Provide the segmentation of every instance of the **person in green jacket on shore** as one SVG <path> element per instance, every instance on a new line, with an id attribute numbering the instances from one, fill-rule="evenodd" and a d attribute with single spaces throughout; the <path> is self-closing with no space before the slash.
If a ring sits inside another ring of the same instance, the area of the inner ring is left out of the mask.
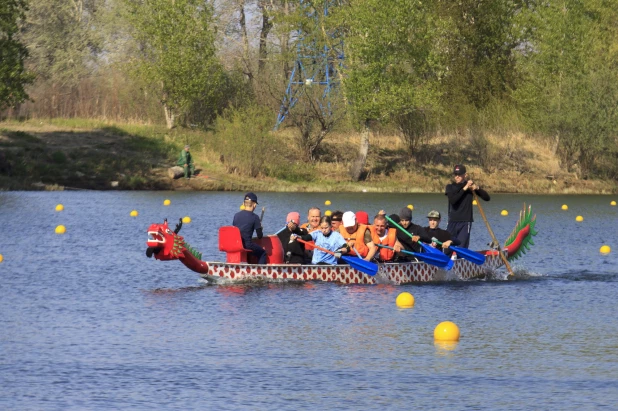
<path id="1" fill-rule="evenodd" d="M 183 167 L 184 171 L 184 178 L 190 178 L 194 173 L 195 169 L 192 157 L 189 151 L 191 146 L 185 145 L 184 149 L 181 152 L 178 160 L 176 165 Z"/>

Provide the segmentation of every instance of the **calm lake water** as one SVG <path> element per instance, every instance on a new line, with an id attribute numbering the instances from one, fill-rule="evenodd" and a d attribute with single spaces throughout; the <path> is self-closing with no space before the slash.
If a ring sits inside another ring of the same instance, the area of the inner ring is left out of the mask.
<path id="1" fill-rule="evenodd" d="M 179 262 L 160 262 L 145 257 L 146 230 L 151 223 L 191 216 L 192 220 L 180 233 L 209 260 L 223 260 L 217 249 L 217 228 L 230 222 L 242 201 L 243 193 L 166 192 L 80 192 L 0 192 L 0 253 L 5 258 L 0 267 L 0 410 L 189 409 L 295 410 L 300 409 L 488 409 L 583 410 L 618 407 L 618 207 L 609 206 L 618 196 L 561 196 L 495 195 L 483 206 L 497 237 L 503 242 L 513 229 L 523 202 L 530 203 L 537 215 L 536 245 L 514 264 L 519 279 L 399 286 L 346 286 L 327 283 L 208 286 Z M 304 216 L 309 206 L 331 201 L 330 209 L 396 212 L 405 205 L 414 204 L 413 221 L 425 224 L 427 212 L 433 207 L 446 214 L 446 199 L 444 195 L 308 194 L 258 193 L 260 206 L 265 206 L 264 224 L 267 234 L 282 228 L 287 212 L 297 210 Z M 433 329 L 445 319 L 457 323 L 461 331 L 461 342 L 448 346 L 433 344 Z M 481 249 L 491 240 L 478 212 L 470 248 Z M 411 292 L 417 301 L 414 309 L 397 309 L 395 299 L 401 291 Z M 613 251 L 604 257 L 598 252 L 601 245 L 609 245 Z M 58 224 L 66 225 L 66 235 L 53 234 Z M 66 207 L 62 213 L 53 210 L 60 202 Z M 128 215 L 133 208 L 140 213 L 135 219 Z M 166 197 L 172 202 L 168 208 L 162 205 Z"/>

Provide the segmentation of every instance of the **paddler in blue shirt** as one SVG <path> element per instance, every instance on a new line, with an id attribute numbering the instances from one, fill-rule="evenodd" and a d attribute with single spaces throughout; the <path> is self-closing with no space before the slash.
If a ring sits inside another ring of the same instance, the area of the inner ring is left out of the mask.
<path id="1" fill-rule="evenodd" d="M 326 249 L 335 253 L 335 255 L 330 254 L 316 248 L 315 248 L 312 259 L 312 264 L 333 265 L 338 263 L 337 259 L 341 257 L 341 254 L 345 254 L 350 250 L 344 238 L 340 233 L 332 231 L 331 224 L 331 219 L 327 215 L 320 218 L 318 229 L 308 234 L 301 236 L 294 236 L 300 238 L 305 241 L 314 241 L 315 245 Z"/>
<path id="2" fill-rule="evenodd" d="M 240 231 L 242 242 L 244 248 L 252 250 L 252 254 L 258 259 L 258 264 L 266 264 L 266 251 L 260 246 L 252 242 L 253 231 L 255 231 L 258 239 L 263 238 L 263 231 L 260 219 L 254 212 L 254 211 L 258 204 L 258 202 L 256 194 L 250 192 L 245 195 L 243 205 L 244 205 L 244 209 L 235 214 L 233 220 L 233 226 L 238 227 Z"/>

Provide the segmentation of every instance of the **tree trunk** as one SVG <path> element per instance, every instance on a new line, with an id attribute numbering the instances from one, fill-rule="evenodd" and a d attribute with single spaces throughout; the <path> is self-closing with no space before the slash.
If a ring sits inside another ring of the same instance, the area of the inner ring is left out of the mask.
<path id="1" fill-rule="evenodd" d="M 244 8 L 245 6 L 245 0 L 241 0 L 239 3 L 239 9 L 240 17 L 239 22 L 241 33 L 242 40 L 243 44 L 243 57 L 242 55 L 244 73 L 248 80 L 252 83 L 253 81 L 253 74 L 251 68 L 249 53 L 249 43 L 246 25 L 246 17 Z"/>
<path id="2" fill-rule="evenodd" d="M 361 133 L 360 143 L 359 150 L 359 155 L 352 168 L 350 173 L 351 177 L 354 181 L 359 181 L 361 177 L 366 161 L 368 153 L 369 145 L 369 134 L 370 136 L 369 120 L 365 120 Z"/>
<path id="3" fill-rule="evenodd" d="M 165 103 L 163 103 L 164 112 L 167 126 L 168 130 L 173 128 L 175 124 L 175 114 L 172 108 L 171 108 Z"/>
<path id="4" fill-rule="evenodd" d="M 284 56 L 283 61 L 283 73 L 284 73 L 283 77 L 284 85 L 287 85 L 287 82 L 290 76 L 291 70 L 288 57 L 289 41 L 290 33 L 288 32 L 282 32 L 280 41 L 281 45 L 281 54 Z M 284 15 L 287 16 L 289 15 L 289 5 L 287 0 L 284 0 Z"/>
<path id="5" fill-rule="evenodd" d="M 260 34 L 259 46 L 258 63 L 258 77 L 263 73 L 265 67 L 267 55 L 267 38 L 272 27 L 272 22 L 269 17 L 269 11 L 265 1 L 261 1 L 262 17 L 262 26 Z"/>
<path id="6" fill-rule="evenodd" d="M 178 166 L 175 166 L 168 168 L 167 173 L 169 178 L 172 179 L 177 179 L 184 176 L 184 171 L 183 167 Z"/>

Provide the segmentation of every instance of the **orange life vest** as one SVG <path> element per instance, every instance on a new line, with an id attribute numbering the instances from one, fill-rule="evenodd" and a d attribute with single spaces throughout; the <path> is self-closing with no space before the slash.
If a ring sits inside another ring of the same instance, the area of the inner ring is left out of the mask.
<path id="1" fill-rule="evenodd" d="M 303 223 L 300 227 L 301 228 L 306 229 L 308 233 L 310 233 L 316 230 L 318 228 L 310 228 L 308 221 L 307 223 Z"/>
<path id="2" fill-rule="evenodd" d="M 377 240 L 376 244 L 379 244 L 391 247 L 395 247 L 394 246 L 397 240 L 397 230 L 393 228 L 389 228 L 387 231 L 387 236 L 381 241 L 376 233 Z M 389 261 L 394 258 L 395 252 L 392 250 L 384 248 L 379 248 L 379 257 L 381 261 Z"/>
<path id="3" fill-rule="evenodd" d="M 342 225 L 338 228 L 340 233 L 348 243 L 353 239 L 353 246 L 359 253 L 362 258 L 366 257 L 369 252 L 369 247 L 365 244 L 364 239 L 365 233 L 368 228 L 368 226 L 362 224 L 358 224 L 356 232 L 351 234 L 347 232 L 346 228 Z M 375 244 L 377 238 L 373 230 L 369 227 L 370 229 L 372 240 Z M 356 255 L 355 251 L 351 248 L 348 255 Z"/>

